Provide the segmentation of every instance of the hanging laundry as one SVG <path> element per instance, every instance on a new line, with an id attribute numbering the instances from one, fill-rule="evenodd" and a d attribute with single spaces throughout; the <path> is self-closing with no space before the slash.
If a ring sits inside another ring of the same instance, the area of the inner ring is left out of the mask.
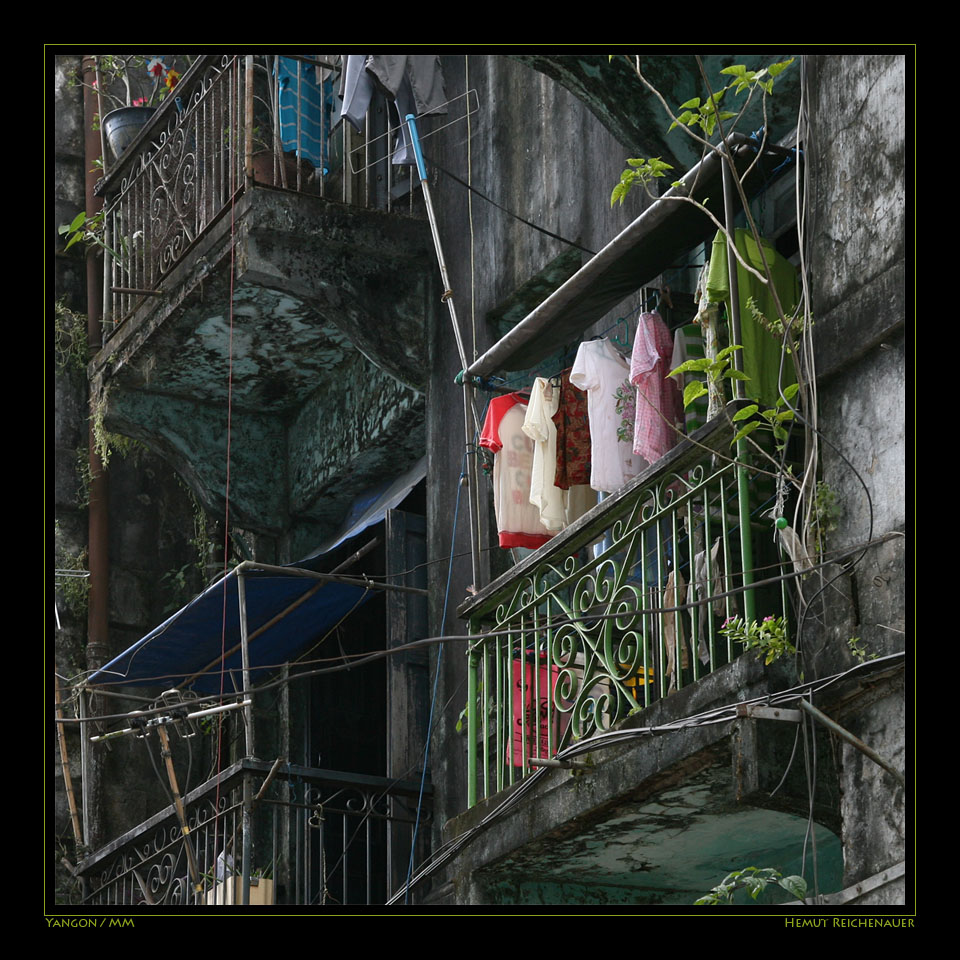
<path id="1" fill-rule="evenodd" d="M 694 560 L 694 582 L 690 585 L 696 600 L 706 601 L 710 595 L 723 594 L 732 588 L 732 583 L 724 575 L 722 554 L 720 550 L 721 538 L 717 536 L 710 550 L 710 563 L 708 572 L 706 550 L 702 550 L 697 553 Z M 718 597 L 710 604 L 705 602 L 690 611 L 692 621 L 696 611 L 699 618 L 699 632 L 698 655 L 703 664 L 709 663 L 709 653 L 707 640 L 711 605 L 714 616 L 722 617 L 739 615 L 735 594 L 728 598 Z"/>
<path id="2" fill-rule="evenodd" d="M 596 493 L 588 486 L 574 486 L 565 491 L 554 483 L 554 467 L 557 456 L 557 430 L 553 419 L 559 407 L 560 388 L 544 378 L 535 378 L 522 430 L 534 443 L 533 463 L 531 477 L 530 502 L 539 509 L 541 522 L 547 530 L 555 531 L 563 529 L 596 504 Z"/>
<path id="3" fill-rule="evenodd" d="M 637 404 L 633 451 L 651 463 L 657 461 L 677 443 L 683 419 L 682 399 L 676 379 L 667 377 L 671 369 L 670 362 L 673 352 L 673 341 L 668 327 L 657 313 L 640 314 L 630 366 L 630 378 L 637 391 Z"/>
<path id="4" fill-rule="evenodd" d="M 677 663 L 676 650 L 678 643 L 681 651 L 680 670 L 689 668 L 689 653 L 684 638 L 682 623 L 677 611 L 662 613 L 663 636 L 667 659 L 666 669 L 669 677 L 668 693 L 673 692 L 677 685 Z M 668 575 L 663 594 L 663 607 L 681 606 L 686 600 L 686 585 L 680 570 L 672 570 Z"/>
<path id="5" fill-rule="evenodd" d="M 330 111 L 332 104 L 332 91 L 330 82 L 318 78 L 318 69 L 315 65 L 286 57 L 278 57 L 277 64 L 280 139 L 285 152 L 296 151 L 301 158 L 320 168 L 326 163 L 330 133 Z"/>
<path id="6" fill-rule="evenodd" d="M 591 477 L 591 446 L 587 394 L 572 384 L 570 380 L 571 369 L 560 373 L 560 397 L 559 408 L 552 418 L 557 430 L 557 454 L 555 484 L 563 490 L 576 485 L 589 485 Z"/>
<path id="7" fill-rule="evenodd" d="M 412 165 L 416 163 L 407 125 L 403 122 L 409 113 L 417 116 L 446 112 L 444 105 L 446 101 L 443 78 L 439 57 L 435 55 L 344 55 L 340 91 L 342 102 L 340 118 L 348 120 L 359 133 L 374 91 L 378 86 L 393 102 L 393 124 L 399 127 L 399 135 L 392 163 L 400 165 Z"/>
<path id="8" fill-rule="evenodd" d="M 537 548 L 551 539 L 552 533 L 541 524 L 538 509 L 530 503 L 531 477 L 534 450 L 533 443 L 523 432 L 523 423 L 527 409 L 526 398 L 517 392 L 494 398 L 489 404 L 479 442 L 483 446 L 495 453 L 493 475 L 494 503 L 501 548 L 520 547 Z"/>
<path id="9" fill-rule="evenodd" d="M 771 288 L 737 263 L 737 275 L 743 371 L 750 379 L 743 382 L 744 395 L 768 406 L 774 406 L 779 396 L 779 385 L 785 387 L 797 382 L 793 356 L 784 352 L 780 341 L 759 322 L 747 302 L 752 298 L 755 308 L 771 323 L 779 318 Z M 789 318 L 799 301 L 797 270 L 778 253 L 770 241 L 761 238 L 763 254 L 771 270 L 774 285 L 782 307 Z M 707 295 L 711 302 L 729 302 L 728 250 L 724 234 L 719 231 L 714 239 L 707 280 Z M 760 249 L 749 230 L 736 229 L 734 238 L 737 250 L 745 261 L 762 273 L 764 269 Z"/>
<path id="10" fill-rule="evenodd" d="M 629 365 L 606 338 L 581 343 L 570 377 L 571 384 L 587 393 L 591 446 L 591 488 L 601 492 L 614 492 L 649 465 L 643 458 L 633 453 L 630 443 L 619 441 L 617 434 L 620 418 L 616 410 L 615 392 L 624 382 L 629 380 Z"/>

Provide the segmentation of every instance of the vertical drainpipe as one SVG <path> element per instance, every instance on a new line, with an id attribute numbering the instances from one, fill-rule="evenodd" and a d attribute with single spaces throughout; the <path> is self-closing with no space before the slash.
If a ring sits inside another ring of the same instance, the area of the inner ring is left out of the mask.
<path id="1" fill-rule="evenodd" d="M 752 547 L 749 475 L 745 467 L 737 466 L 737 477 L 743 587 L 747 588 L 754 581 Z M 730 343 L 741 343 L 739 304 L 738 267 L 736 257 L 727 251 L 730 298 Z M 725 227 L 732 243 L 734 239 L 734 212 L 736 204 L 733 181 L 733 174 L 728 163 L 724 159 L 722 171 L 725 218 Z M 744 619 L 748 621 L 755 620 L 755 595 L 753 590 L 743 589 Z M 736 442 L 736 456 L 740 463 L 745 462 L 747 449 L 745 438 Z M 742 381 L 734 378 L 734 399 L 743 399 Z M 734 367 L 742 372 L 743 366 L 742 351 L 734 351 Z M 735 163 L 731 147 L 728 141 L 724 148 L 732 163 Z"/>
<path id="2" fill-rule="evenodd" d="M 100 667 L 108 660 L 108 591 L 109 569 L 108 544 L 108 480 L 96 450 L 91 420 L 88 432 L 89 462 L 91 478 L 88 518 L 89 593 L 88 598 L 88 635 L 86 651 L 87 669 L 92 670 Z M 84 86 L 84 117 L 85 209 L 88 217 L 103 207 L 102 199 L 93 193 L 99 175 L 92 163 L 102 155 L 99 133 L 93 129 L 94 117 L 98 110 L 97 97 L 89 86 Z M 85 839 L 88 846 L 99 847 L 102 841 L 102 752 L 87 751 L 88 765 L 83 772 L 86 798 L 91 809 L 83 811 L 89 832 Z M 93 357 L 102 347 L 101 309 L 102 301 L 102 273 L 96 246 L 87 250 L 86 266 L 89 357 Z M 90 85 L 95 78 L 95 62 L 93 56 L 85 56 L 82 65 L 85 82 Z M 92 695 L 89 701 L 89 714 L 94 716 L 103 711 L 98 697 Z"/>

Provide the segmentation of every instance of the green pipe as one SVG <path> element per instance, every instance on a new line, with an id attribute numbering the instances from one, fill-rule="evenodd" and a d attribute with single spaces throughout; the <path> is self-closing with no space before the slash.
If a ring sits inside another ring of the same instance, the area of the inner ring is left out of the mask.
<path id="1" fill-rule="evenodd" d="M 477 801 L 477 712 L 476 708 L 477 692 L 477 653 L 471 649 L 468 653 L 467 733 L 468 740 L 467 802 L 469 807 L 476 805 Z"/>
<path id="2" fill-rule="evenodd" d="M 744 439 L 739 439 L 736 446 L 738 466 L 737 471 L 738 498 L 741 554 L 741 568 L 744 591 L 743 595 L 744 619 L 748 622 L 756 620 L 755 599 L 754 591 L 745 589 L 755 581 L 750 518 L 750 503 L 749 475 L 746 467 L 739 465 L 744 462 L 746 453 L 746 444 Z"/>

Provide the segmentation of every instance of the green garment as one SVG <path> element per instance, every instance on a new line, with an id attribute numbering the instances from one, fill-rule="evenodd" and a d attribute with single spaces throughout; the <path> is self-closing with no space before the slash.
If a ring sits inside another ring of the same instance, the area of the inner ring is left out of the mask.
<path id="1" fill-rule="evenodd" d="M 778 317 L 771 289 L 738 263 L 738 288 L 743 371 L 751 379 L 744 382 L 744 395 L 767 406 L 774 406 L 779 396 L 778 383 L 781 358 L 781 343 L 755 319 L 747 304 L 748 298 L 752 297 L 758 310 L 771 322 Z M 760 239 L 784 313 L 791 315 L 799 299 L 797 271 L 790 263 L 778 254 L 770 241 Z M 707 296 L 711 302 L 726 302 L 729 310 L 729 292 L 727 246 L 723 233 L 719 231 L 714 239 L 706 284 Z M 736 247 L 742 258 L 763 273 L 763 264 L 757 244 L 748 230 L 739 228 L 735 232 Z M 785 355 L 781 382 L 784 387 L 797 382 L 793 356 Z"/>

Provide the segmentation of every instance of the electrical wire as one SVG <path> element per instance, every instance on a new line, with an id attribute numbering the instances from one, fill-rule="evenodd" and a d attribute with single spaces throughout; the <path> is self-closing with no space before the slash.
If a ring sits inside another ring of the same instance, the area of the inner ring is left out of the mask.
<path id="1" fill-rule="evenodd" d="M 412 835 L 406 883 L 405 904 L 409 902 L 410 879 L 413 869 L 417 838 L 420 821 L 424 787 L 429 761 L 429 753 L 435 707 L 444 645 L 440 643 L 435 668 L 434 685 L 430 707 L 424 752 L 424 758 L 415 824 Z M 466 476 L 466 451 L 461 464 L 461 473 L 457 485 L 457 493 L 452 525 L 451 544 L 447 581 L 440 625 L 441 632 L 445 631 L 450 591 L 460 498 L 463 482 Z"/>
<path id="2" fill-rule="evenodd" d="M 295 674 L 285 679 L 270 681 L 246 691 L 241 688 L 236 691 L 237 696 L 266 691 L 279 685 L 312 676 L 341 671 L 368 662 L 372 662 L 397 653 L 449 641 L 467 641 L 475 643 L 494 637 L 515 635 L 516 630 L 507 628 L 502 630 L 487 630 L 475 634 L 438 636 L 425 638 L 382 650 L 346 655 L 353 662 L 344 664 L 339 657 L 318 659 L 310 662 L 324 663 L 335 662 L 340 665 Z M 902 534 L 893 531 L 866 544 L 859 544 L 833 555 L 832 559 L 802 571 L 791 570 L 775 576 L 753 581 L 748 587 L 739 586 L 727 591 L 713 594 L 708 598 L 670 606 L 646 607 L 643 612 L 647 614 L 667 613 L 691 610 L 724 598 L 741 594 L 747 589 L 755 589 L 803 577 L 838 560 L 861 552 L 864 548 L 882 543 Z M 588 616 L 591 621 L 623 619 L 623 613 L 597 614 Z M 178 679 L 183 673 L 138 678 L 138 682 Z M 552 627 L 577 624 L 578 618 L 558 617 L 551 622 Z M 93 718 L 86 718 L 83 722 L 98 720 L 126 719 L 127 714 L 116 714 Z M 256 671 L 278 669 L 285 664 L 256 664 Z M 217 695 L 198 697 L 198 702 L 215 699 Z M 63 723 L 82 722 L 77 718 L 64 718 Z M 144 714 L 163 712 L 163 708 L 157 708 Z M 231 676 L 240 671 L 232 669 L 227 671 Z M 758 566 L 757 571 L 770 568 Z"/>
<path id="3" fill-rule="evenodd" d="M 649 736 L 681 730 L 689 727 L 728 722 L 736 719 L 738 707 L 754 704 L 765 704 L 783 706 L 804 697 L 810 692 L 817 692 L 856 673 L 871 673 L 882 667 L 886 669 L 896 661 L 901 662 L 906 658 L 902 652 L 857 665 L 823 680 L 811 680 L 782 692 L 727 704 L 665 724 L 601 733 L 557 752 L 557 760 L 570 759 L 580 754 L 595 751 Z M 547 773 L 549 768 L 541 767 L 525 778 L 478 823 L 438 848 L 411 879 L 412 886 L 418 884 L 442 867 L 470 842 L 521 802 L 525 797 Z M 393 905 L 399 901 L 399 893 L 387 901 L 387 905 Z"/>

